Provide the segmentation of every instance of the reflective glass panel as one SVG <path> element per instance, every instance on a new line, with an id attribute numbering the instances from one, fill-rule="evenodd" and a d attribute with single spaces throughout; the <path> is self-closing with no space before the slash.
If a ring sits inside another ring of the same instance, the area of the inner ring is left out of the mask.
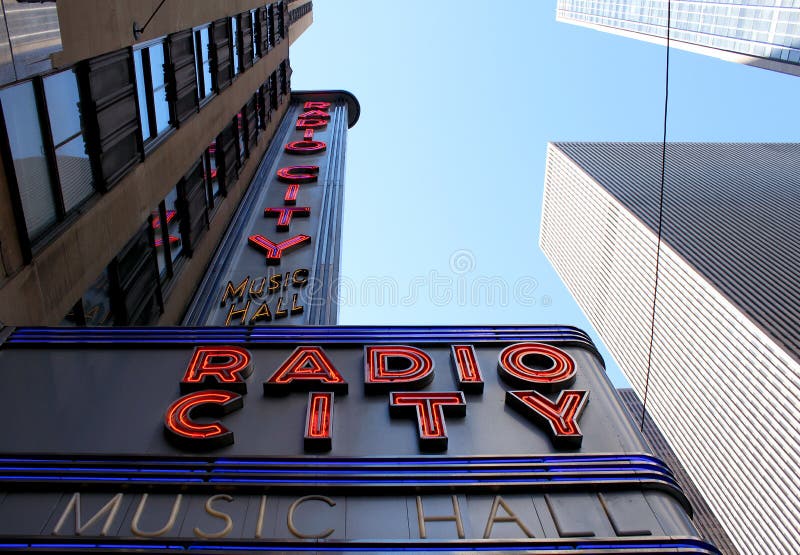
<path id="1" fill-rule="evenodd" d="M 133 52 L 138 97 L 140 122 L 142 130 L 142 135 L 145 140 L 151 136 L 151 132 L 148 119 L 147 96 L 145 84 L 143 63 L 141 49 Z"/>
<path id="2" fill-rule="evenodd" d="M 38 237 L 57 220 L 56 204 L 53 195 L 50 174 L 47 165 L 33 86 L 31 82 L 26 82 L 0 91 L 0 100 L 2 104 L 13 162 L 27 230 L 32 240 Z"/>
<path id="3" fill-rule="evenodd" d="M 169 106 L 167 100 L 165 83 L 164 52 L 164 45 L 160 44 L 149 48 L 151 74 L 155 112 L 156 125 L 157 129 L 155 133 L 159 134 L 169 127 Z"/>

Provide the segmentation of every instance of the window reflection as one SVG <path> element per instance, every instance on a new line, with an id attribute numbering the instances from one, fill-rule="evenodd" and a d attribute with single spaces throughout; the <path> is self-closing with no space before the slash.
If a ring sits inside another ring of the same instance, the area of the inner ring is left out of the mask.
<path id="1" fill-rule="evenodd" d="M 238 74 L 240 71 L 239 53 L 240 47 L 239 41 L 238 24 L 238 16 L 231 17 L 232 33 L 233 57 L 233 61 L 234 75 Z"/>
<path id="2" fill-rule="evenodd" d="M 157 44 L 134 51 L 134 64 L 143 141 L 147 141 L 159 135 L 170 128 L 170 113 L 166 94 L 165 63 L 165 46 L 162 41 Z"/>
<path id="3" fill-rule="evenodd" d="M 213 92 L 210 62 L 209 28 L 205 27 L 195 32 L 195 52 L 197 67 L 197 77 L 198 95 L 201 99 L 209 97 Z"/>
<path id="4" fill-rule="evenodd" d="M 24 82 L 0 91 L 0 95 L 19 193 L 22 205 L 26 227 L 31 240 L 40 237 L 47 228 L 57 221 L 58 214 L 52 188 L 52 182 L 45 155 L 45 151 L 33 86 L 32 82 Z"/>
<path id="5" fill-rule="evenodd" d="M 94 190 L 91 166 L 84 141 L 80 109 L 80 102 L 76 77 L 73 70 L 67 70 L 44 79 L 44 87 L 58 170 L 65 208 L 67 212 L 78 205 L 92 194 Z"/>

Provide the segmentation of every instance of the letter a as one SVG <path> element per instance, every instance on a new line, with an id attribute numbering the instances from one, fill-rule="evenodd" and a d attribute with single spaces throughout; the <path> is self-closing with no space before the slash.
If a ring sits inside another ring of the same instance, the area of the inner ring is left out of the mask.
<path id="1" fill-rule="evenodd" d="M 348 385 L 344 378 L 334 366 L 321 347 L 303 346 L 297 348 L 281 366 L 264 384 L 264 394 L 268 396 L 284 395 L 292 391 L 332 391 L 347 395 Z"/>

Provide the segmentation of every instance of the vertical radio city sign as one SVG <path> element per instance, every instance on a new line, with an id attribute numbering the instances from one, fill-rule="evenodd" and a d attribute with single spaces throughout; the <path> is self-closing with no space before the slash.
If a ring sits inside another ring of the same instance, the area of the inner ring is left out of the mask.
<path id="1" fill-rule="evenodd" d="M 470 551 L 560 553 L 719 553 L 696 537 L 688 517 L 689 505 L 666 465 L 655 457 L 623 411 L 594 346 L 584 332 L 570 327 L 222 327 L 126 329 L 16 329 L 0 335 L 0 402 L 13 419 L 0 429 L 0 548 L 95 552 L 137 549 L 168 553 L 183 548 L 221 553 L 255 551 L 397 552 Z"/>
<path id="2" fill-rule="evenodd" d="M 274 325 L 329 324 L 336 323 L 337 309 L 333 302 L 335 282 L 338 272 L 343 194 L 344 146 L 348 127 L 354 125 L 359 115 L 359 104 L 351 94 L 342 91 L 292 93 L 292 101 L 272 144 L 249 188 L 184 320 L 185 325 L 259 326 Z"/>

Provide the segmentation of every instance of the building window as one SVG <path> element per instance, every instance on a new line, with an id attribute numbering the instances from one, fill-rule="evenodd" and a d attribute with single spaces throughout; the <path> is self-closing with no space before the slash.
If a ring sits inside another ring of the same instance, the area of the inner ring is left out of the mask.
<path id="1" fill-rule="evenodd" d="M 111 306 L 111 293 L 108 270 L 104 269 L 94 282 L 63 319 L 60 325 L 67 326 L 109 326 L 114 324 L 114 316 Z"/>
<path id="2" fill-rule="evenodd" d="M 241 62 L 240 58 L 241 50 L 241 35 L 239 31 L 239 16 L 234 16 L 230 18 L 232 34 L 231 35 L 233 65 L 233 72 L 234 76 L 238 75 L 241 71 Z"/>
<path id="3" fill-rule="evenodd" d="M 216 141 L 212 141 L 204 153 L 204 173 L 207 190 L 207 195 L 208 205 L 212 210 L 217 202 L 217 198 L 221 196 L 222 192 L 219 179 L 217 174 Z"/>
<path id="4" fill-rule="evenodd" d="M 163 309 L 163 303 L 153 245 L 153 234 L 152 223 L 139 230 L 123 249 L 112 261 L 108 270 L 115 325 L 146 325 L 155 322 Z"/>
<path id="5" fill-rule="evenodd" d="M 238 167 L 242 167 L 248 155 L 248 151 L 246 138 L 247 134 L 247 123 L 242 110 L 234 118 L 234 129 L 236 130 L 237 140 L 237 146 L 236 146 L 238 162 Z"/>
<path id="6" fill-rule="evenodd" d="M 94 191 L 94 183 L 91 165 L 87 152 L 80 109 L 80 101 L 76 76 L 74 70 L 68 70 L 44 78 L 43 83 L 56 162 L 56 167 L 64 204 L 65 211 L 69 212 L 91 196 Z"/>
<path id="7" fill-rule="evenodd" d="M 252 47 L 252 58 L 254 62 L 259 59 L 260 55 L 259 37 L 260 33 L 260 24 L 258 14 L 259 14 L 258 10 L 254 9 L 250 11 L 251 31 L 250 36 Z"/>
<path id="8" fill-rule="evenodd" d="M 156 251 L 159 274 L 163 284 L 174 275 L 175 266 L 182 254 L 183 250 L 182 238 L 180 231 L 180 223 L 182 216 L 178 199 L 177 187 L 172 189 L 159 206 L 152 214 L 151 224 L 154 234 L 153 245 Z"/>
<path id="9" fill-rule="evenodd" d="M 139 105 L 139 115 L 143 139 L 145 143 L 160 135 L 170 128 L 170 119 L 169 106 L 166 91 L 165 68 L 165 49 L 163 41 L 151 46 L 134 50 L 134 64 Z"/>
<path id="10" fill-rule="evenodd" d="M 71 69 L 43 78 L 38 77 L 0 91 L 0 97 L 8 140 L 8 144 L 24 227 L 23 243 L 39 240 L 59 221 L 89 198 L 95 191 L 92 167 L 85 144 L 80 101 L 75 72 Z"/>
<path id="11" fill-rule="evenodd" d="M 195 53 L 197 68 L 197 81 L 198 95 L 200 99 L 208 98 L 213 95 L 213 88 L 212 75 L 210 65 L 211 56 L 210 43 L 210 35 L 209 26 L 203 28 L 195 31 Z"/>

